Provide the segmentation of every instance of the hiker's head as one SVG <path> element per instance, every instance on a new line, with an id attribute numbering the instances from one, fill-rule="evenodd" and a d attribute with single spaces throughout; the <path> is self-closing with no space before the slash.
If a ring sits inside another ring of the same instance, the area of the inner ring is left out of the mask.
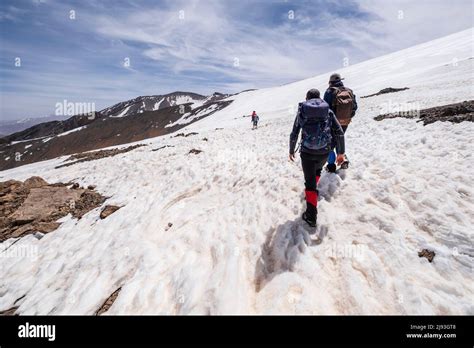
<path id="1" fill-rule="evenodd" d="M 316 98 L 320 98 L 320 91 L 317 89 L 313 88 L 308 91 L 306 95 L 306 100 L 314 99 Z"/>
<path id="2" fill-rule="evenodd" d="M 336 73 L 335 73 L 331 75 L 329 81 L 329 85 L 332 85 L 342 81 L 343 79 L 340 74 Z"/>
<path id="3" fill-rule="evenodd" d="M 256 115 L 256 111 L 254 111 L 253 110 L 252 115 Z"/>

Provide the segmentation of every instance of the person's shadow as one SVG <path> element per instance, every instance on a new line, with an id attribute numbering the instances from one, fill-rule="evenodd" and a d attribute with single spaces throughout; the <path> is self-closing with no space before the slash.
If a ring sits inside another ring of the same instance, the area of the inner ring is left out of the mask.
<path id="1" fill-rule="evenodd" d="M 267 232 L 267 236 L 262 248 L 261 254 L 256 264 L 255 279 L 256 291 L 258 292 L 277 275 L 286 272 L 293 272 L 295 264 L 301 254 L 305 252 L 307 248 L 319 245 L 326 236 L 328 231 L 327 226 L 323 225 L 319 226 L 314 234 L 310 234 L 308 230 L 304 227 L 306 223 L 300 217 L 293 221 L 288 221 L 274 228 L 272 228 Z"/>

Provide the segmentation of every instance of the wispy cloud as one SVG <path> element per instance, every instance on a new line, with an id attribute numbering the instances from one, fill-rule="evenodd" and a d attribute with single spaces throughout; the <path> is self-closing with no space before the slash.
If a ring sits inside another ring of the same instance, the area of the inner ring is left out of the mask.
<path id="1" fill-rule="evenodd" d="M 351 1 L 321 0 L 226 1 L 219 0 L 145 1 L 105 0 L 63 1 L 26 0 L 22 1 L 3 1 L 0 6 L 0 72 L 2 76 L 0 118 L 10 118 L 45 115 L 52 112 L 56 102 L 66 99 L 95 102 L 98 108 L 138 95 L 166 93 L 176 90 L 189 90 L 205 94 L 218 90 L 224 92 L 236 92 L 243 89 L 265 87 L 287 83 L 339 68 L 348 63 L 352 64 L 470 27 L 473 21 L 470 0 L 459 0 L 449 3 L 440 0 L 396 1 L 369 0 Z M 21 58 L 22 67 L 14 66 L 15 57 Z M 76 18 L 69 18 L 72 10 Z"/>

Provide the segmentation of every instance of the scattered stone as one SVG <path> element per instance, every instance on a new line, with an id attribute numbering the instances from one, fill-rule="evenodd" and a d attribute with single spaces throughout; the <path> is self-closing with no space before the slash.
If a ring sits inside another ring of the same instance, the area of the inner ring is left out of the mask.
<path id="1" fill-rule="evenodd" d="M 97 316 L 102 314 L 108 311 L 113 304 L 117 298 L 122 288 L 123 287 L 120 287 L 111 294 L 105 301 L 101 306 L 95 313 Z"/>
<path id="2" fill-rule="evenodd" d="M 205 137 L 205 138 L 202 139 L 202 140 L 207 142 L 208 140 L 209 139 Z"/>
<path id="3" fill-rule="evenodd" d="M 430 263 L 432 262 L 436 254 L 434 253 L 436 252 L 426 249 L 421 250 L 423 251 L 418 252 L 418 256 L 427 258 Z"/>
<path id="4" fill-rule="evenodd" d="M 79 189 L 80 187 L 78 183 L 74 183 L 71 188 L 74 189 Z"/>
<path id="5" fill-rule="evenodd" d="M 23 295 L 15 300 L 14 305 L 15 305 L 21 300 L 26 297 L 26 294 Z"/>
<path id="6" fill-rule="evenodd" d="M 74 208 L 71 212 L 74 217 L 80 219 L 88 212 L 93 209 L 101 205 L 105 200 L 107 198 L 94 191 L 84 191 L 79 198 L 80 199 L 75 201 Z"/>
<path id="7" fill-rule="evenodd" d="M 45 233 L 38 232 L 34 233 L 34 237 L 38 239 L 38 240 L 43 239 L 41 238 L 45 235 L 43 234 Z"/>
<path id="8" fill-rule="evenodd" d="M 106 205 L 103 209 L 100 214 L 100 219 L 104 219 L 111 215 L 112 214 L 116 211 L 120 209 L 121 207 L 113 205 Z"/>
<path id="9" fill-rule="evenodd" d="M 202 152 L 202 150 L 195 149 L 191 149 L 188 154 L 198 154 Z"/>
<path id="10" fill-rule="evenodd" d="M 96 186 L 94 185 L 90 185 L 86 188 L 89 190 L 95 190 Z"/>
<path id="11" fill-rule="evenodd" d="M 165 231 L 168 231 L 173 225 L 170 221 L 165 228 Z"/>
<path id="12" fill-rule="evenodd" d="M 169 147 L 175 147 L 172 145 L 165 145 L 158 148 L 154 149 L 152 149 L 152 151 L 156 151 Z"/>
<path id="13" fill-rule="evenodd" d="M 407 87 L 401 88 L 397 88 L 387 87 L 389 88 L 385 88 L 374 94 L 360 97 L 363 98 L 367 98 L 380 95 L 389 93 L 393 93 L 402 91 L 410 89 Z"/>
<path id="14" fill-rule="evenodd" d="M 148 146 L 145 144 L 139 144 L 120 149 L 116 148 L 107 150 L 102 150 L 90 152 L 81 153 L 72 155 L 65 160 L 65 162 L 76 160 L 74 162 L 70 163 L 63 164 L 55 167 L 55 169 L 73 165 L 78 163 L 95 160 L 107 157 L 111 157 L 134 150 L 135 149 L 144 146 Z"/>
<path id="15" fill-rule="evenodd" d="M 191 132 L 186 134 L 183 133 L 179 133 L 173 137 L 186 137 L 194 135 L 196 135 L 199 133 L 195 132 Z"/>

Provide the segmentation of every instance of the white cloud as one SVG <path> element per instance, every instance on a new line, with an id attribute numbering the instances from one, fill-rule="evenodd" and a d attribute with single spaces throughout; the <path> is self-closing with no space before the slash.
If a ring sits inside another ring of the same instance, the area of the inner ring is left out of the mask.
<path id="1" fill-rule="evenodd" d="M 3 55 L 25 57 L 25 74 L 6 83 L 12 92 L 2 91 L 2 99 L 13 97 L 25 109 L 38 106 L 36 112 L 40 115 L 47 113 L 47 106 L 63 98 L 89 100 L 93 95 L 98 108 L 139 95 L 167 93 L 176 90 L 187 90 L 201 93 L 220 92 L 237 92 L 244 89 L 268 87 L 306 78 L 342 67 L 344 57 L 352 64 L 462 30 L 472 25 L 471 1 L 459 0 L 449 3 L 440 0 L 398 1 L 362 0 L 357 3 L 366 16 L 360 16 L 329 11 L 334 5 L 345 6 L 350 11 L 350 3 L 329 2 L 311 10 L 298 10 L 299 3 L 295 2 L 295 20 L 288 19 L 287 12 L 259 15 L 279 18 L 270 24 L 248 19 L 243 10 L 258 11 L 260 7 L 226 1 L 207 1 L 188 0 L 171 2 L 154 6 L 140 2 L 118 2 L 109 9 L 103 2 L 85 1 L 87 6 L 77 6 L 78 20 L 72 24 L 65 16 L 71 7 L 65 3 L 48 1 L 44 6 L 51 19 L 43 30 L 58 37 L 62 34 L 62 25 L 75 29 L 72 35 L 63 39 L 76 40 L 81 52 L 70 55 L 58 45 L 47 51 L 31 52 L 29 45 L 21 42 L 4 40 Z M 18 107 L 9 104 L 1 109 L 2 115 L 18 113 Z M 130 68 L 119 69 L 125 56 L 131 58 Z M 28 63 L 28 53 L 35 62 L 36 72 Z M 403 19 L 398 19 L 399 11 L 403 11 Z M 82 38 L 91 36 L 91 43 Z M 39 96 L 49 100 L 40 102 Z M 48 86 L 46 96 L 44 86 Z M 4 13 L 14 14 L 13 10 Z"/>
<path id="2" fill-rule="evenodd" d="M 192 72 L 208 73 L 211 79 L 215 74 L 242 82 L 253 83 L 254 87 L 262 87 L 308 77 L 314 74 L 342 66 L 345 56 L 352 63 L 396 50 L 468 27 L 468 18 L 464 15 L 456 24 L 442 25 L 441 17 L 452 18 L 464 10 L 459 6 L 452 6 L 440 1 L 391 1 L 365 0 L 360 2 L 360 8 L 380 19 L 372 21 L 340 16 L 322 11 L 314 18 L 295 12 L 295 19 L 277 27 L 268 28 L 257 23 L 249 23 L 233 17 L 228 3 L 188 1 L 182 6 L 178 5 L 171 10 L 157 10 L 143 9 L 118 17 L 101 16 L 97 32 L 107 37 L 144 43 L 148 45 L 141 53 L 177 75 Z M 404 19 L 398 19 L 399 11 L 403 11 Z M 178 18 L 181 13 L 185 19 Z"/>

